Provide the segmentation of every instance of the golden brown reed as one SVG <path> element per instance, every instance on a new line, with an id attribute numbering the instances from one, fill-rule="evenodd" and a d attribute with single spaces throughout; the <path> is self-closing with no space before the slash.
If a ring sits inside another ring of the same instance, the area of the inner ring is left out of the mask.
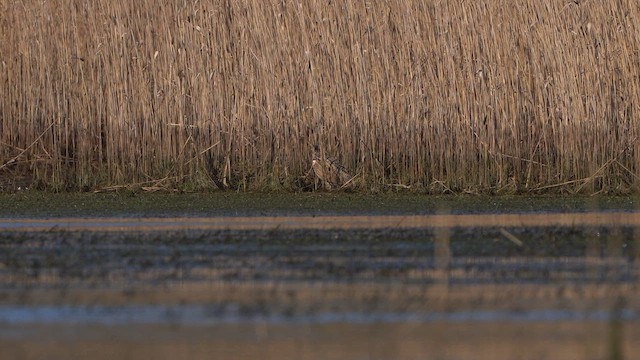
<path id="1" fill-rule="evenodd" d="M 357 185 L 364 190 L 377 190 L 388 186 L 436 192 L 626 192 L 637 188 L 640 165 L 640 26 L 640 2 L 633 0 L 601 1 L 493 0 L 482 2 L 398 0 L 384 1 L 186 1 L 70 0 L 26 1 L 2 0 L 0 11 L 0 176 L 28 172 L 41 187 L 53 189 L 87 189 L 136 184 L 150 189 L 165 188 L 215 187 L 244 189 L 269 188 L 292 189 L 308 186 L 313 144 L 321 144 L 328 155 L 336 156 L 351 173 L 358 174 Z"/>

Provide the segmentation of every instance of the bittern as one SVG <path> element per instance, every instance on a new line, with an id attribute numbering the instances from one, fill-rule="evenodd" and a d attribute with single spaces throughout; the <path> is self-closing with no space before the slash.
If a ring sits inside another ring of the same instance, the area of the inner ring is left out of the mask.
<path id="1" fill-rule="evenodd" d="M 327 191 L 328 190 L 340 189 L 351 186 L 353 178 L 339 162 L 337 159 L 329 158 L 324 157 L 321 153 L 318 145 L 314 145 L 314 150 L 312 164 L 312 169 L 317 180 L 319 180 Z"/>

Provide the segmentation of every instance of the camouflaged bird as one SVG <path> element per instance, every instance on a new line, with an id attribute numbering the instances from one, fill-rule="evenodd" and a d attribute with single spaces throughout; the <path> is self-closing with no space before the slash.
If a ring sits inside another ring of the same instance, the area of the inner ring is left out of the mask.
<path id="1" fill-rule="evenodd" d="M 313 153 L 312 168 L 317 182 L 319 180 L 325 190 L 338 190 L 353 186 L 353 178 L 346 170 L 336 159 L 324 157 L 318 145 L 314 145 L 314 151 Z"/>

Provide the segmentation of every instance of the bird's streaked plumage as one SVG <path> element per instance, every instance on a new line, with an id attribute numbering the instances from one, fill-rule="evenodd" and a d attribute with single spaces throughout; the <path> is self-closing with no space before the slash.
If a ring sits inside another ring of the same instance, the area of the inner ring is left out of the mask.
<path id="1" fill-rule="evenodd" d="M 322 186 L 327 190 L 334 190 L 341 189 L 352 184 L 353 177 L 346 171 L 345 167 L 340 164 L 337 159 L 327 158 L 322 154 L 318 145 L 314 145 L 314 150 L 312 164 L 312 169 L 317 180 L 321 182 Z"/>

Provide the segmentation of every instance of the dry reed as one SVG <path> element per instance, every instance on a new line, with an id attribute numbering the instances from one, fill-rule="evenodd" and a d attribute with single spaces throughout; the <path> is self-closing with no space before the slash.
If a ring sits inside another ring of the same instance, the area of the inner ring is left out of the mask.
<path id="1" fill-rule="evenodd" d="M 327 2 L 323 1 L 203 0 L 184 1 L 74 0 L 23 1 L 1 0 L 0 13 L 0 177 L 29 176 L 39 187 L 51 189 L 91 189 L 129 185 L 158 188 L 298 189 L 308 187 L 313 145 L 317 143 L 358 177 L 357 186 L 366 192 L 388 186 L 435 192 L 628 192 L 637 189 L 640 166 L 640 2 L 633 0 L 600 1 L 492 0 L 483 2 L 398 0 Z"/>

